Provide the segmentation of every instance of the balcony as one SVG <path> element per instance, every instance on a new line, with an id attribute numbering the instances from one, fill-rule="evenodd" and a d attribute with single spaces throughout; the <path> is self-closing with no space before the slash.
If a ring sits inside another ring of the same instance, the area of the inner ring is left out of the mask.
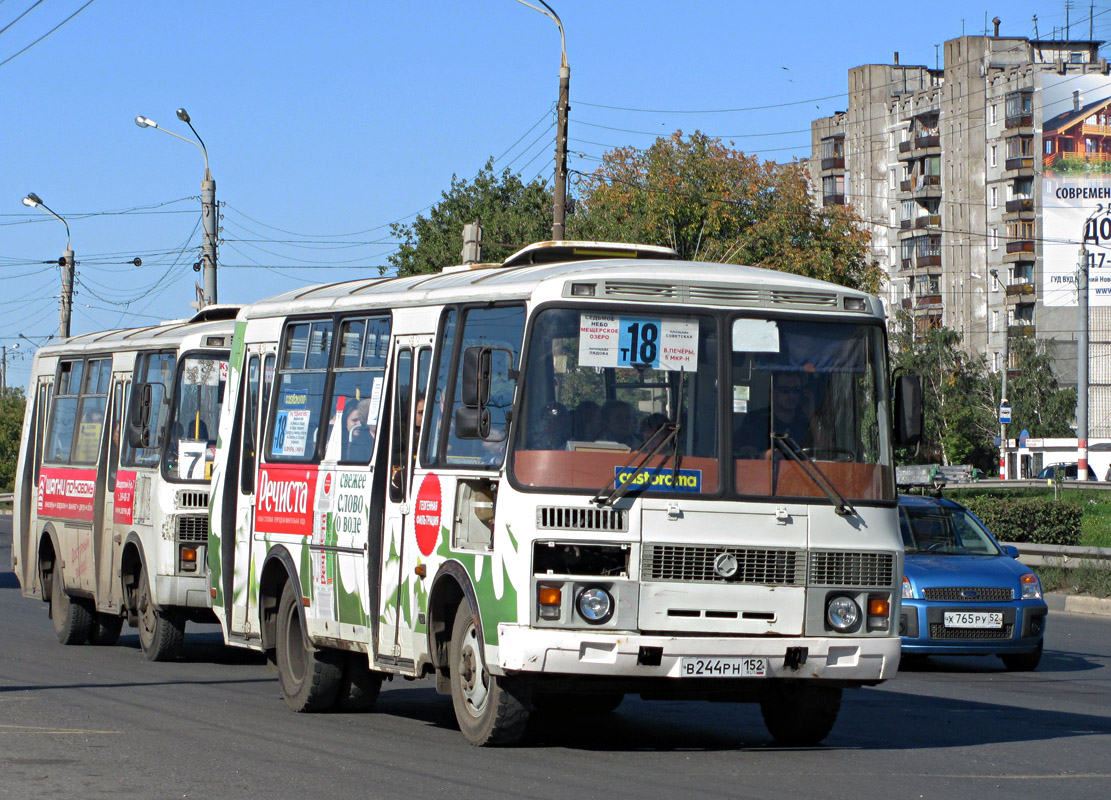
<path id="1" fill-rule="evenodd" d="M 1011 338 L 1027 338 L 1035 336 L 1035 326 L 1032 324 L 1016 324 L 1008 326 L 1008 336 Z"/>
<path id="2" fill-rule="evenodd" d="M 931 255 L 918 255 L 915 266 L 919 268 L 926 267 L 941 267 L 941 254 L 933 254 Z"/>
<path id="3" fill-rule="evenodd" d="M 1006 171 L 1033 172 L 1033 165 L 1034 161 L 1033 156 L 1020 156 L 1022 157 L 1008 158 L 1005 160 L 1004 167 Z"/>
<path id="4" fill-rule="evenodd" d="M 930 134 L 928 135 L 915 137 L 914 144 L 915 149 L 940 148 L 940 136 L 937 134 Z"/>
<path id="5" fill-rule="evenodd" d="M 1021 303 L 1032 302 L 1035 298 L 1036 289 L 1033 283 L 1024 282 L 1022 283 L 1013 283 L 1006 286 L 1006 300 L 1008 304 L 1013 303 Z"/>
<path id="6" fill-rule="evenodd" d="M 842 193 L 837 193 L 835 194 L 823 194 L 823 205 L 827 206 L 832 205 L 845 205 L 845 195 Z"/>
<path id="7" fill-rule="evenodd" d="M 845 164 L 845 160 L 843 156 L 834 156 L 836 157 L 824 158 L 821 161 L 821 170 L 826 171 L 844 169 Z"/>
<path id="8" fill-rule="evenodd" d="M 934 214 L 930 215 L 925 215 L 917 217 L 914 221 L 914 228 L 919 229 L 934 227 L 940 227 L 941 223 L 941 218 L 939 214 Z"/>
<path id="9" fill-rule="evenodd" d="M 1005 209 L 1007 213 L 1026 212 L 1032 212 L 1034 209 L 1032 198 L 1018 198 L 1006 202 Z"/>
<path id="10" fill-rule="evenodd" d="M 934 294 L 925 294 L 917 296 L 915 304 L 916 308 L 925 308 L 939 306 L 942 304 L 942 296 L 938 293 Z"/>
<path id="11" fill-rule="evenodd" d="M 907 310 L 911 310 L 913 307 L 913 299 L 908 297 L 909 298 L 902 298 L 901 303 L 902 309 Z"/>
<path id="12" fill-rule="evenodd" d="M 1005 121 L 1005 128 L 1007 129 L 1033 127 L 1033 118 L 1032 114 L 1023 114 L 1023 115 L 1007 117 Z"/>
<path id="13" fill-rule="evenodd" d="M 1006 243 L 1006 252 L 1008 255 L 1017 253 L 1022 254 L 1033 254 L 1035 251 L 1035 242 L 1031 239 L 1022 239 L 1024 240 L 1011 241 Z"/>
<path id="14" fill-rule="evenodd" d="M 900 222 L 900 230 L 905 231 L 909 230 L 913 227 L 914 221 L 910 219 L 901 219 Z"/>

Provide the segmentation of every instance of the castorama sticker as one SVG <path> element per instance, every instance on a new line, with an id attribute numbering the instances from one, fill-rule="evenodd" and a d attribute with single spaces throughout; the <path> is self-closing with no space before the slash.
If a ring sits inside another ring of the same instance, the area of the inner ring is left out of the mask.
<path id="1" fill-rule="evenodd" d="M 310 536 L 313 531 L 313 515 L 312 500 L 315 496 L 317 466 L 289 466 L 261 465 L 256 496 L 256 516 L 255 527 L 259 532 Z"/>

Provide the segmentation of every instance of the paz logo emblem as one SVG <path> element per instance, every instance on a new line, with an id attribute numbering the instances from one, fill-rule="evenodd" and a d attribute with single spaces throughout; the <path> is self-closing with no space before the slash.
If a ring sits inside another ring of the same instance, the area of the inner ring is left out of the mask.
<path id="1" fill-rule="evenodd" d="M 732 577 L 737 573 L 739 565 L 736 556 L 729 552 L 722 552 L 714 559 L 714 570 L 716 574 L 723 578 L 727 579 Z"/>

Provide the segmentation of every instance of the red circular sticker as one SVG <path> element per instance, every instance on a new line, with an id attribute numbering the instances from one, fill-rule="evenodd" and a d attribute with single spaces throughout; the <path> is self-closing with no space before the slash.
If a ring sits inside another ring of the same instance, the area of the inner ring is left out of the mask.
<path id="1" fill-rule="evenodd" d="M 439 478 L 433 473 L 429 473 L 423 480 L 417 495 L 414 513 L 414 524 L 416 539 L 420 552 L 426 557 L 432 555 L 439 537 L 441 525 L 441 488 Z"/>
<path id="2" fill-rule="evenodd" d="M 332 473 L 326 473 L 323 486 L 325 496 L 331 493 L 330 492 L 332 481 Z"/>

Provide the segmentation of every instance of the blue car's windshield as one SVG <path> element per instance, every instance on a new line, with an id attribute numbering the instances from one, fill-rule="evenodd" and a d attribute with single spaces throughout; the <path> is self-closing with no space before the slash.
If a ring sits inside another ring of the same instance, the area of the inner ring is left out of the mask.
<path id="1" fill-rule="evenodd" d="M 1000 555 L 1001 551 L 984 528 L 966 509 L 931 505 L 927 506 L 900 506 L 900 527 L 907 554 L 958 555 Z"/>

